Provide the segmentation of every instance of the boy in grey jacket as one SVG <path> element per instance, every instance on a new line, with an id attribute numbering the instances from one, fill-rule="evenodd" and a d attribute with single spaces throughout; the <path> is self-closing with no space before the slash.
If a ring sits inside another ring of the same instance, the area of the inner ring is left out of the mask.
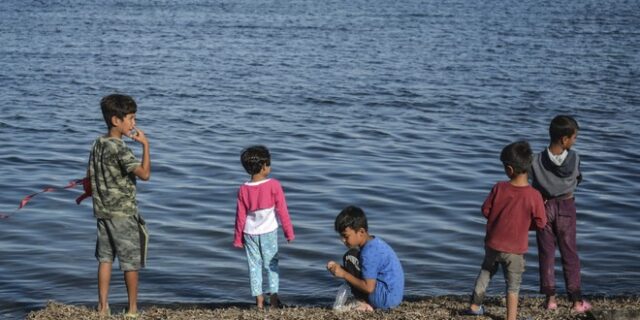
<path id="1" fill-rule="evenodd" d="M 576 141 L 579 128 L 577 121 L 571 116 L 559 115 L 552 120 L 549 128 L 550 140 L 549 147 L 534 156 L 530 174 L 533 187 L 540 191 L 545 201 L 545 209 L 548 221 L 545 228 L 537 231 L 537 239 L 539 259 L 541 293 L 546 294 L 546 301 L 544 307 L 549 310 L 557 309 L 557 304 L 555 296 L 555 276 L 554 272 L 556 241 L 560 250 L 566 289 L 573 306 L 573 311 L 583 313 L 591 309 L 591 305 L 582 299 L 581 290 L 580 263 L 577 252 L 576 237 L 576 210 L 574 192 L 582 179 L 579 155 L 571 148 Z"/>

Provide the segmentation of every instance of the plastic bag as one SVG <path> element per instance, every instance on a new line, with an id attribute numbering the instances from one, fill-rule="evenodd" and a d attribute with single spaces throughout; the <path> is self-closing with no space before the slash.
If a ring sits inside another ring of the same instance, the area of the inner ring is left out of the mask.
<path id="1" fill-rule="evenodd" d="M 351 294 L 351 290 L 348 284 L 344 283 L 338 288 L 333 306 L 333 310 L 340 310 L 344 309 L 347 304 L 348 301 Z"/>

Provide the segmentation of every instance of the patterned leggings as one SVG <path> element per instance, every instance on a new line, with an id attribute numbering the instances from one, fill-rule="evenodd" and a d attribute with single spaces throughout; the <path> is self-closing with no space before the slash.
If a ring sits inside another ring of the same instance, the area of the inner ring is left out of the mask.
<path id="1" fill-rule="evenodd" d="M 279 287 L 278 260 L 278 244 L 277 229 L 275 231 L 259 235 L 252 235 L 244 234 L 244 244 L 247 256 L 251 286 L 252 296 L 260 296 L 263 292 L 263 270 L 266 271 L 270 294 L 278 293 Z"/>

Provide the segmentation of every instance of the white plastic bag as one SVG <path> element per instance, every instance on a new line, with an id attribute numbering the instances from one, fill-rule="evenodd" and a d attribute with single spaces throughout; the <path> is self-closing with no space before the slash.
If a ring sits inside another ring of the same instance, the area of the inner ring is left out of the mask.
<path id="1" fill-rule="evenodd" d="M 345 283 L 344 283 L 338 288 L 333 306 L 334 311 L 335 310 L 339 310 L 345 307 L 346 304 L 351 293 L 350 287 Z"/>
<path id="2" fill-rule="evenodd" d="M 350 286 L 346 282 L 338 288 L 333 306 L 333 310 L 337 312 L 343 312 L 358 309 L 359 303 L 352 294 Z"/>

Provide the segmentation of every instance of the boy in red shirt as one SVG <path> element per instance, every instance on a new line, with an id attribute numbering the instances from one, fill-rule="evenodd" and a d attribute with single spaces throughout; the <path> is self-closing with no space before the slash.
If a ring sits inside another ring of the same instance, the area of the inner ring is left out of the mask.
<path id="1" fill-rule="evenodd" d="M 547 222 L 543 199 L 539 192 L 528 184 L 528 171 L 532 162 L 532 151 L 527 141 L 519 141 L 508 145 L 503 149 L 500 158 L 504 166 L 505 173 L 511 180 L 502 181 L 495 184 L 482 206 L 482 213 L 487 219 L 485 242 L 485 256 L 472 295 L 470 307 L 464 314 L 471 315 L 481 315 L 485 313 L 482 303 L 489 282 L 497 270 L 501 264 L 507 285 L 507 320 L 515 320 L 517 315 L 518 294 L 525 266 L 524 254 L 528 248 L 528 230 L 535 225 L 539 229 L 544 228 Z"/>

